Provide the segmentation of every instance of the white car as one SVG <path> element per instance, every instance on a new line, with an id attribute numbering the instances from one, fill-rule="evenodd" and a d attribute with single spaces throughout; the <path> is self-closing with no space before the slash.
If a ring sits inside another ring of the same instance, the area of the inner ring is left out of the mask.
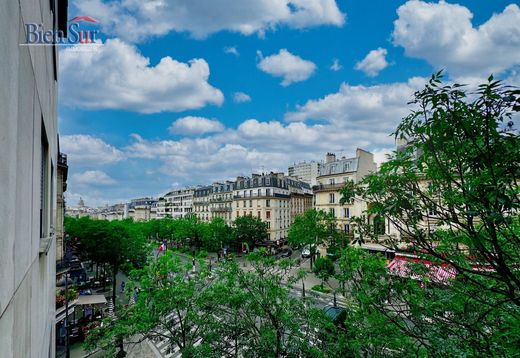
<path id="1" fill-rule="evenodd" d="M 302 250 L 301 255 L 302 258 L 309 258 L 311 255 L 310 248 L 309 246 L 305 246 Z"/>

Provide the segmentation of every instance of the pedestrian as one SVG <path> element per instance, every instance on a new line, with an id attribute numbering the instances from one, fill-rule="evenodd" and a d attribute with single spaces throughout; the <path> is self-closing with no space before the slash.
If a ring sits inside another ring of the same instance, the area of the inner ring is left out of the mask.
<path id="1" fill-rule="evenodd" d="M 125 288 L 125 283 L 123 280 L 121 283 L 121 293 L 123 293 Z"/>

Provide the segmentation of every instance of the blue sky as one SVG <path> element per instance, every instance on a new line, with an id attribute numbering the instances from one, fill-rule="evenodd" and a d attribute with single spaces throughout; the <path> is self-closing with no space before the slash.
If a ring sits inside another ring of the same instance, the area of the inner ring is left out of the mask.
<path id="1" fill-rule="evenodd" d="M 520 9 L 513 1 L 461 1 L 457 2 L 305 0 L 251 0 L 247 1 L 157 0 L 143 2 L 135 0 L 76 0 L 71 3 L 70 16 L 88 15 L 98 20 L 102 43 L 90 52 L 67 48 L 60 53 L 60 97 L 59 112 L 61 149 L 69 155 L 70 172 L 67 199 L 73 206 L 81 196 L 90 207 L 143 196 L 157 196 L 176 186 L 206 184 L 264 170 L 287 170 L 287 164 L 305 160 L 321 160 L 328 150 L 348 157 L 358 147 L 373 151 L 379 162 L 395 145 L 389 135 L 409 109 L 406 104 L 412 95 L 436 69 L 445 68 L 450 81 L 477 83 L 492 73 L 514 84 L 520 83 Z"/>

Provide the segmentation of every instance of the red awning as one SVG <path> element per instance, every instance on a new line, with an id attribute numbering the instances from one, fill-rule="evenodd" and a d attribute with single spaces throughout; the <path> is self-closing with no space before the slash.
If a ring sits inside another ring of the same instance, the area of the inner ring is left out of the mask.
<path id="1" fill-rule="evenodd" d="M 427 260 L 415 259 L 417 258 L 411 259 L 399 256 L 397 256 L 386 266 L 391 274 L 402 277 L 408 277 L 413 279 L 422 280 L 426 278 L 434 282 L 440 283 L 444 283 L 455 278 L 458 272 L 452 267 L 446 264 L 435 264 Z M 427 267 L 426 275 L 422 275 L 417 272 L 413 272 L 410 266 L 415 263 L 421 263 Z"/>

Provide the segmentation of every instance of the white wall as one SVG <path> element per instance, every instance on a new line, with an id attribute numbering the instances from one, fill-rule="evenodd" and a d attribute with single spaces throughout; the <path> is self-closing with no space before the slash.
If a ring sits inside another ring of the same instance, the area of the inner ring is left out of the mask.
<path id="1" fill-rule="evenodd" d="M 2 2 L 0 9 L 0 103 L 0 357 L 43 357 L 54 356 L 55 255 L 55 244 L 53 240 L 47 255 L 39 253 L 40 241 L 40 190 L 42 117 L 49 144 L 49 158 L 54 167 L 54 178 L 49 182 L 54 188 L 53 197 L 47 196 L 49 202 L 55 202 L 57 159 L 56 83 L 54 79 L 53 47 L 36 47 L 18 46 L 25 41 L 25 22 L 43 23 L 46 28 L 52 28 L 49 0 L 9 0 Z M 54 213 L 48 213 L 45 223 L 49 232 Z"/>

